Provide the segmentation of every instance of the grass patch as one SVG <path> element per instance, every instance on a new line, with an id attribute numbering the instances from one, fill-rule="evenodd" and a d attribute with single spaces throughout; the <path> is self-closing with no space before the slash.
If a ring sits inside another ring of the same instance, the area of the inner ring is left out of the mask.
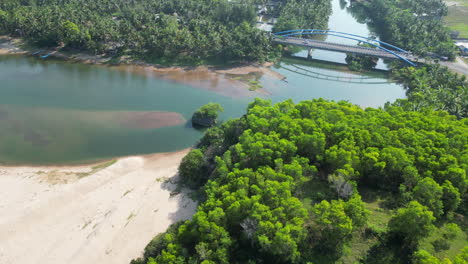
<path id="1" fill-rule="evenodd" d="M 460 33 L 459 37 L 464 38 L 468 38 L 468 0 L 462 0 L 457 2 L 461 3 L 454 6 L 450 4 L 448 14 L 444 19 L 444 21 L 447 26 L 453 31 L 459 31 Z"/>
<path id="2" fill-rule="evenodd" d="M 167 177 L 159 177 L 161 178 L 157 178 L 156 177 L 155 182 L 161 182 L 165 183 L 170 181 L 171 180 Z"/>
<path id="3" fill-rule="evenodd" d="M 392 194 L 383 191 L 368 189 L 370 188 L 359 188 L 359 192 L 366 207 L 370 212 L 368 224 L 368 229 L 375 234 L 386 232 L 388 223 L 393 215 L 393 210 L 388 209 L 386 206 L 391 198 Z"/>
<path id="4" fill-rule="evenodd" d="M 249 87 L 249 91 L 255 91 L 255 90 L 263 88 L 263 86 L 261 85 L 252 85 Z"/>
<path id="5" fill-rule="evenodd" d="M 343 250 L 343 256 L 336 262 L 339 263 L 350 264 L 359 263 L 363 256 L 365 256 L 369 250 L 371 248 L 379 242 L 378 238 L 374 236 L 368 237 L 362 232 L 355 232 L 351 241 Z"/>
<path id="6" fill-rule="evenodd" d="M 324 200 L 336 199 L 336 194 L 329 186 L 328 182 L 316 179 L 312 179 L 303 185 L 305 186 L 300 190 L 298 192 L 295 196 L 299 197 L 304 207 L 310 212 L 312 208 L 315 204 L 320 202 Z"/>
<path id="7" fill-rule="evenodd" d="M 132 189 L 128 190 L 121 196 L 123 197 L 127 195 L 128 194 L 134 190 Z"/>
<path id="8" fill-rule="evenodd" d="M 127 217 L 127 221 L 124 227 L 126 227 L 130 222 L 136 215 L 134 212 L 131 212 L 129 216 Z"/>
<path id="9" fill-rule="evenodd" d="M 249 84 L 249 90 L 251 91 L 255 91 L 255 90 L 263 88 L 263 87 L 258 80 L 250 80 L 248 84 Z"/>
<path id="10" fill-rule="evenodd" d="M 86 228 L 86 227 L 93 221 L 90 220 L 86 221 L 82 228 L 81 227 L 82 230 Z"/>
<path id="11" fill-rule="evenodd" d="M 264 88 L 263 87 L 259 80 L 259 76 L 258 76 L 255 74 L 247 74 L 241 75 L 227 74 L 227 76 L 231 78 L 233 80 L 239 81 L 248 85 L 249 92 L 250 91 L 255 91 L 258 89 Z"/>
<path id="12" fill-rule="evenodd" d="M 132 212 L 127 218 L 127 221 L 130 221 L 132 218 L 136 216 L 137 215 Z"/>
<path id="13" fill-rule="evenodd" d="M 118 161 L 115 159 L 104 163 L 93 166 L 92 169 L 94 171 L 101 170 L 110 166 L 116 163 Z"/>
<path id="14" fill-rule="evenodd" d="M 368 224 L 365 230 L 354 232 L 353 237 L 349 244 L 345 248 L 342 256 L 337 263 L 352 264 L 359 263 L 362 258 L 367 255 L 368 251 L 373 247 L 378 244 L 379 240 L 378 235 L 383 234 L 387 229 L 387 225 L 392 216 L 392 210 L 388 209 L 384 207 L 390 194 L 382 192 L 363 188 L 359 191 L 367 208 L 370 212 Z"/>
<path id="15" fill-rule="evenodd" d="M 467 235 L 463 230 L 461 225 L 457 233 L 454 234 L 454 237 L 448 238 L 446 234 L 448 233 L 447 224 L 444 225 L 433 230 L 428 237 L 423 240 L 420 245 L 420 249 L 426 250 L 426 251 L 439 258 L 439 259 L 448 258 L 453 260 L 461 251 L 468 244 Z"/>
<path id="16" fill-rule="evenodd" d="M 87 172 L 82 172 L 76 173 L 77 177 L 82 178 L 93 174 L 114 164 L 118 161 L 116 159 L 107 162 L 96 165 L 92 167 L 91 166 L 91 171 Z"/>

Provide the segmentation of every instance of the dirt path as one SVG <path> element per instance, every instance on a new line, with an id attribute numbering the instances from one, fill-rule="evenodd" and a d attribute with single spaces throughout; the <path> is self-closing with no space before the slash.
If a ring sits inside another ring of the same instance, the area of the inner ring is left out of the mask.
<path id="1" fill-rule="evenodd" d="M 455 62 L 443 62 L 445 61 L 438 62 L 441 64 L 458 73 L 468 76 L 468 65 L 459 57 L 457 57 Z"/>
<path id="2" fill-rule="evenodd" d="M 196 203 L 189 199 L 186 193 L 172 193 L 175 188 L 174 181 L 179 163 L 188 150 L 178 152 L 122 158 L 110 166 L 48 167 L 0 167 L 0 264 L 24 263 L 71 264 L 97 263 L 128 264 L 132 258 L 139 257 L 147 243 L 157 234 L 166 230 L 169 225 L 178 220 L 191 218 L 196 208 Z"/>

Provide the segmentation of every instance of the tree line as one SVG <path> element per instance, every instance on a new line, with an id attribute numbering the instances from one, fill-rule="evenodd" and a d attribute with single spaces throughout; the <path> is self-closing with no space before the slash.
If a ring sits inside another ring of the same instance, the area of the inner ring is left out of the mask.
<path id="1" fill-rule="evenodd" d="M 425 56 L 433 53 L 453 59 L 454 59 L 458 51 L 450 37 L 448 28 L 443 25 L 442 17 L 447 15 L 448 9 L 443 0 L 403 0 L 399 1 L 387 0 L 373 0 L 360 2 L 366 9 L 366 16 L 370 18 L 372 23 L 377 29 L 378 33 L 382 40 L 392 44 L 411 51 L 416 54 Z"/>
<path id="2" fill-rule="evenodd" d="M 407 99 L 403 99 L 397 100 L 397 104 L 409 110 L 420 111 L 426 108 L 445 111 L 460 118 L 468 118 L 468 82 L 465 76 L 450 72 L 448 68 L 437 64 L 425 65 L 418 67 L 393 67 L 392 71 L 392 75 L 406 90 Z"/>
<path id="3" fill-rule="evenodd" d="M 328 29 L 328 19 L 332 12 L 332 5 L 330 0 L 317 0 L 313 1 L 305 0 L 287 0 L 285 1 L 280 1 L 278 11 L 278 20 L 273 29 L 273 32 L 279 32 L 287 30 L 300 29 Z"/>
<path id="4" fill-rule="evenodd" d="M 265 60 L 272 55 L 272 49 L 267 35 L 254 27 L 255 11 L 251 4 L 231 5 L 228 1 L 196 0 L 164 0 L 134 1 L 118 0 L 114 1 L 98 0 L 54 0 L 50 1 L 34 0 L 29 1 L 7 0 L 0 3 L 0 26 L 3 32 L 19 36 L 41 46 L 56 46 L 62 43 L 68 47 L 97 53 L 110 52 L 114 54 L 135 54 L 141 58 L 189 61 L 218 58 L 227 61 L 234 60 L 238 61 Z"/>
<path id="5" fill-rule="evenodd" d="M 117 0 L 113 1 L 101 0 L 5 0 L 0 2 L 0 33 L 21 37 L 41 47 L 54 47 L 58 46 L 98 54 L 106 53 L 110 55 L 129 55 L 149 61 L 168 62 L 202 63 L 208 61 L 224 63 L 274 60 L 282 52 L 271 45 L 268 33 L 255 28 L 257 1 L 243 1 L 231 2 L 227 0 Z M 288 20 L 291 15 L 291 8 L 298 6 L 307 8 L 299 15 L 294 18 L 311 27 L 325 27 L 330 13 L 322 10 L 329 10 L 330 0 L 313 1 L 307 0 L 282 0 L 279 6 L 280 21 Z M 281 29 L 292 29 L 296 24 L 287 25 L 281 21 Z"/>
<path id="6" fill-rule="evenodd" d="M 437 224 L 451 221 L 454 215 L 467 215 L 467 163 L 468 125 L 465 120 L 459 120 L 445 112 L 427 109 L 423 112 L 410 111 L 396 105 L 388 105 L 379 109 L 370 108 L 362 109 L 345 101 L 335 102 L 318 99 L 295 104 L 290 100 L 272 105 L 270 101 L 257 99 L 248 106 L 246 115 L 208 129 L 198 145 L 183 159 L 180 169 L 181 181 L 193 188 L 199 188 L 203 195 L 198 210 L 192 219 L 172 226 L 167 232 L 156 237 L 146 248 L 144 258 L 132 261 L 132 263 L 313 263 L 333 263 L 342 256 L 345 248 L 355 237 L 364 232 L 381 241 L 360 258 L 362 263 L 432 263 L 424 260 L 434 258 L 427 251 L 419 250 L 419 244 Z M 387 193 L 391 196 L 386 206 L 395 210 L 384 232 L 367 225 L 372 216 L 364 203 L 359 191 L 364 188 Z M 452 261 L 457 264 L 467 261 L 468 248 Z M 449 237 L 460 228 L 455 223 L 446 227 Z"/>

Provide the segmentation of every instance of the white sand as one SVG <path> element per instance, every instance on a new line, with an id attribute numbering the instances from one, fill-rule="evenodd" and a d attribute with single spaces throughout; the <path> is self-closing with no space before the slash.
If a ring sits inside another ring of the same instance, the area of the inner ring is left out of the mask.
<path id="1" fill-rule="evenodd" d="M 80 178 L 75 173 L 91 171 L 91 166 L 67 167 L 0 167 L 0 264 L 20 263 L 69 264 L 75 263 L 86 264 L 97 263 L 128 264 L 131 259 L 141 256 L 144 247 L 155 235 L 166 230 L 171 223 L 183 219 L 189 219 L 195 211 L 197 205 L 183 193 L 170 197 L 171 192 L 175 189 L 174 181 L 179 163 L 188 150 L 178 152 L 159 154 L 142 157 L 129 157 L 119 159 L 116 163 L 93 174 Z"/>

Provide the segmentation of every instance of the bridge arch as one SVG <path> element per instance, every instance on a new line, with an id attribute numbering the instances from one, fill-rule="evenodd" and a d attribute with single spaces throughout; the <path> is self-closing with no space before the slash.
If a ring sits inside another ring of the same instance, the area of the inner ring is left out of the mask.
<path id="1" fill-rule="evenodd" d="M 367 37 L 357 35 L 343 32 L 332 31 L 328 30 L 308 29 L 301 29 L 297 30 L 291 30 L 274 33 L 273 32 L 273 36 L 278 37 L 285 37 L 305 35 L 325 35 L 334 36 L 342 38 L 349 39 L 368 44 L 393 55 L 403 61 L 415 67 L 415 64 L 406 58 L 399 54 L 387 48 L 383 47 L 384 46 L 394 49 L 401 53 L 408 55 L 412 54 L 408 51 L 407 51 L 395 46 L 388 43 Z"/>

